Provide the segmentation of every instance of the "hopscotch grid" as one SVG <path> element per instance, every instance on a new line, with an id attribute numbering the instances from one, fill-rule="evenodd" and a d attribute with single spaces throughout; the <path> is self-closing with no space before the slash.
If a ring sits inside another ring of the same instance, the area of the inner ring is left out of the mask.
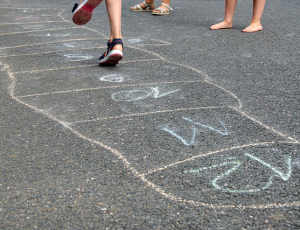
<path id="1" fill-rule="evenodd" d="M 139 178 L 150 187 L 168 199 L 177 202 L 194 205 L 195 206 L 202 206 L 215 209 L 215 208 L 236 209 L 244 209 L 248 208 L 255 209 L 276 208 L 296 206 L 300 206 L 300 202 L 294 202 L 279 204 L 281 203 L 276 203 L 260 205 L 216 205 L 184 199 L 178 196 L 175 196 L 165 191 L 155 184 L 146 179 L 145 175 L 141 174 L 133 167 L 132 167 L 130 162 L 119 152 L 117 150 L 105 145 L 102 143 L 93 139 L 88 138 L 75 130 L 70 126 L 66 123 L 62 121 L 57 119 L 49 114 L 44 112 L 41 110 L 21 100 L 14 96 L 14 89 L 16 84 L 16 80 L 13 74 L 9 70 L 9 66 L 4 64 L 4 68 L 7 72 L 12 81 L 12 83 L 9 88 L 10 93 L 13 98 L 20 103 L 25 105 L 34 110 L 39 112 L 49 118 L 60 123 L 64 127 L 68 129 L 73 133 L 79 137 L 85 140 L 96 144 L 108 150 L 113 153 L 116 157 L 122 161 L 129 170 L 131 170 L 134 175 Z"/>
<path id="2" fill-rule="evenodd" d="M 11 80 L 11 85 L 10 83 L 9 89 L 11 97 L 17 101 L 21 104 L 25 105 L 34 110 L 39 112 L 47 117 L 52 120 L 56 121 L 64 127 L 68 129 L 77 136 L 85 140 L 98 145 L 109 151 L 122 161 L 127 168 L 132 171 L 133 175 L 139 178 L 150 187 L 159 193 L 166 198 L 171 200 L 175 202 L 179 202 L 185 204 L 190 204 L 196 206 L 202 206 L 214 209 L 217 208 L 223 208 L 227 209 L 231 208 L 238 209 L 244 209 L 248 208 L 255 209 L 278 208 L 288 207 L 295 206 L 300 206 L 300 202 L 280 203 L 274 203 L 259 205 L 226 205 L 210 204 L 182 198 L 178 196 L 175 196 L 168 192 L 167 192 L 160 187 L 146 179 L 144 174 L 139 173 L 123 155 L 119 151 L 100 142 L 89 138 L 74 129 L 66 123 L 56 118 L 44 111 L 21 100 L 14 96 L 14 89 L 16 84 L 16 80 L 13 74 L 9 69 L 9 65 L 2 65 L 5 67 L 2 69 L 6 70 L 8 75 Z M 209 79 L 208 75 L 197 69 L 196 71 Z M 156 56 L 162 61 L 165 61 L 173 64 L 157 54 Z M 190 67 L 183 65 L 179 65 L 191 69 L 195 69 Z M 150 53 L 150 51 L 147 51 L 140 49 L 137 50 L 144 51 Z M 58 15 L 61 17 L 63 11 Z M 63 17 L 62 20 L 67 21 Z M 218 86 L 218 87 L 223 89 L 222 87 Z M 0 61 L 0 65 L 2 64 Z M 210 83 L 209 81 L 206 82 Z"/>
<path id="3" fill-rule="evenodd" d="M 205 207 L 215 209 L 215 208 L 224 209 L 242 209 L 240 210 L 249 209 L 257 209 L 278 208 L 283 208 L 287 207 L 300 206 L 300 202 L 280 203 L 275 203 L 260 205 L 217 205 L 200 202 L 192 200 L 188 200 L 180 197 L 179 196 L 175 196 L 167 192 L 152 182 L 149 181 L 144 175 L 139 173 L 123 155 L 123 154 L 116 150 L 108 146 L 103 144 L 103 143 L 87 137 L 82 134 L 74 129 L 66 123 L 62 121 L 57 119 L 49 114 L 44 112 L 37 108 L 19 99 L 14 96 L 14 88 L 16 84 L 16 79 L 12 73 L 9 69 L 9 65 L 2 65 L 4 66 L 3 70 L 6 70 L 7 73 L 12 82 L 10 86 L 9 85 L 9 90 L 11 97 L 21 104 L 27 106 L 33 110 L 37 111 L 52 120 L 56 121 L 75 135 L 84 140 L 97 145 L 109 151 L 116 156 L 119 160 L 123 162 L 125 166 L 130 170 L 135 177 L 139 178 L 146 184 L 151 188 L 166 198 L 171 200 L 175 202 L 178 202 L 182 204 L 189 204 L 194 206 Z M 0 65 L 2 64 L 0 61 Z"/>

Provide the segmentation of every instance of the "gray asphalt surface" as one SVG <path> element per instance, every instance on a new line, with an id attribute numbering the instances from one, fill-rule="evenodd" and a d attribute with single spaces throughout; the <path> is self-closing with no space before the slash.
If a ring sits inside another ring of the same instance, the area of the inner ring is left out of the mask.
<path id="1" fill-rule="evenodd" d="M 264 31 L 246 35 L 240 31 L 249 24 L 252 13 L 252 1 L 238 1 L 233 28 L 229 30 L 211 31 L 209 26 L 223 19 L 224 2 L 219 0 L 206 0 L 172 1 L 173 13 L 165 17 L 156 17 L 148 13 L 132 13 L 128 8 L 139 2 L 131 0 L 123 1 L 122 30 L 124 41 L 124 59 L 117 67 L 98 67 L 97 58 L 104 52 L 110 29 L 104 2 L 95 11 L 92 19 L 86 26 L 75 26 L 71 20 L 71 12 L 74 2 L 64 1 L 14 0 L 3 0 L 0 9 L 0 105 L 0 229 L 300 229 L 300 115 L 299 111 L 300 63 L 300 4 L 298 0 L 268 0 L 262 20 Z"/>

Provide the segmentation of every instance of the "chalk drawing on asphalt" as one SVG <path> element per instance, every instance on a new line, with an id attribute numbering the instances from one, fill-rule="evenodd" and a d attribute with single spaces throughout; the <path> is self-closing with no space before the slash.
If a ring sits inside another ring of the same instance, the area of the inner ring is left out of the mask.
<path id="1" fill-rule="evenodd" d="M 244 155 L 258 162 L 267 168 L 268 168 L 274 173 L 269 178 L 265 185 L 261 187 L 257 188 L 257 187 L 249 189 L 238 189 L 232 190 L 234 189 L 225 188 L 218 184 L 218 181 L 224 178 L 232 173 L 238 169 L 242 164 L 242 162 L 236 161 L 227 161 L 220 164 L 213 165 L 197 169 L 193 169 L 185 171 L 185 173 L 198 173 L 201 171 L 206 171 L 215 168 L 223 168 L 221 167 L 226 166 L 230 165 L 231 167 L 230 169 L 222 173 L 216 177 L 212 180 L 212 184 L 215 188 L 226 192 L 235 193 L 254 193 L 259 192 L 265 189 L 266 189 L 272 185 L 272 183 L 274 175 L 276 175 L 280 177 L 283 181 L 288 181 L 291 176 L 292 172 L 292 168 L 291 157 L 287 157 L 286 160 L 286 164 L 287 168 L 285 173 L 277 169 L 273 166 L 268 163 L 265 162 L 257 157 L 247 153 L 244 154 Z"/>
<path id="2" fill-rule="evenodd" d="M 171 169 L 187 163 L 192 164 L 197 160 L 204 157 L 217 155 L 224 152 L 243 148 L 248 144 L 240 145 L 236 145 L 221 149 L 199 153 L 192 157 L 188 157 L 180 161 L 176 161 L 163 165 L 158 168 L 155 167 L 147 173 L 138 171 L 133 165 L 135 164 L 119 150 L 117 145 L 113 146 L 103 142 L 83 131 L 75 125 L 81 121 L 79 115 L 77 121 L 70 121 L 59 118 L 58 114 L 62 112 L 65 105 L 62 104 L 46 108 L 42 107 L 47 97 L 41 97 L 48 95 L 52 96 L 53 98 L 62 96 L 66 98 L 73 93 L 80 95 L 82 91 L 78 81 L 78 89 L 68 90 L 53 93 L 49 92 L 44 95 L 36 96 L 23 94 L 20 98 L 16 92 L 22 91 L 22 86 L 18 85 L 18 81 L 26 72 L 20 70 L 15 72 L 16 66 L 11 62 L 4 60 L 1 64 L 2 70 L 6 71 L 11 81 L 9 88 L 11 97 L 20 103 L 27 106 L 32 109 L 57 122 L 79 137 L 98 145 L 108 150 L 118 158 L 135 176 L 139 178 L 150 187 L 165 197 L 171 200 L 182 203 L 187 203 L 198 206 L 202 206 L 214 208 L 250 208 L 254 209 L 273 208 L 279 208 L 295 206 L 300 206 L 299 200 L 291 201 L 280 200 L 280 202 L 271 202 L 257 204 L 253 203 L 237 205 L 233 204 L 206 203 L 205 200 L 189 199 L 183 193 L 184 198 L 177 194 L 173 194 L 172 190 L 168 191 L 164 190 L 156 181 L 152 181 L 150 176 L 156 173 Z M 242 162 L 238 160 L 225 158 L 224 161 L 214 164 L 203 164 L 196 168 L 185 170 L 183 174 L 195 175 L 199 173 L 224 167 L 228 167 L 212 179 L 212 187 L 225 193 L 261 193 L 270 188 L 278 178 L 284 182 L 288 182 L 293 179 L 298 180 L 293 175 L 294 158 L 289 156 L 285 158 L 286 170 L 282 170 L 258 156 L 251 153 L 244 152 L 244 157 L 251 161 L 268 170 L 271 174 L 265 184 L 248 190 L 243 188 L 237 189 L 229 189 L 219 182 L 238 171 L 242 166 Z M 283 140 L 280 142 L 275 142 L 279 145 L 287 144 L 294 145 L 296 149 L 299 149 L 299 141 L 268 126 L 244 113 L 242 110 L 242 102 L 236 95 L 228 90 L 209 81 L 209 77 L 200 70 L 181 64 L 173 63 L 162 57 L 158 54 L 132 45 L 139 43 L 145 39 L 135 38 L 131 38 L 128 42 L 128 49 L 136 50 L 152 56 L 151 60 L 160 61 L 160 65 L 170 65 L 190 71 L 202 77 L 204 83 L 217 89 L 223 91 L 224 95 L 229 95 L 239 103 L 218 105 L 221 111 L 224 107 L 238 113 L 246 119 L 262 127 L 271 134 L 277 136 Z M 152 114 L 158 113 L 164 117 L 173 112 L 182 114 L 181 119 L 185 120 L 192 128 L 190 132 L 192 136 L 188 141 L 170 129 L 172 128 L 164 128 L 163 130 L 168 139 L 172 141 L 179 140 L 186 145 L 186 148 L 190 149 L 195 141 L 197 136 L 197 130 L 203 129 L 211 132 L 210 135 L 214 136 L 230 138 L 232 129 L 228 130 L 226 122 L 221 119 L 214 117 L 218 122 L 220 127 L 216 128 L 201 121 L 190 118 L 191 112 L 193 107 L 187 107 L 167 110 L 143 112 L 141 113 L 137 110 L 123 115 L 134 121 L 135 117 L 146 116 L 151 117 Z M 182 89 L 177 88 L 161 91 L 160 82 L 157 82 L 158 86 L 151 84 L 147 87 L 128 89 L 129 84 L 126 85 L 126 89 L 119 91 L 112 90 L 111 88 L 107 91 L 106 96 L 113 100 L 120 107 L 124 103 L 129 106 L 133 103 L 147 99 L 155 100 L 158 104 L 162 99 L 169 99 L 169 103 L 174 103 L 171 96 L 181 93 Z M 73 66 L 54 68 L 50 67 L 42 69 L 30 70 L 26 74 L 44 73 L 54 71 L 63 71 L 69 69 L 75 69 L 79 70 L 84 68 L 91 67 L 91 65 Z M 37 39 L 45 39 L 44 44 L 49 43 L 48 37 L 63 38 L 70 35 L 69 33 L 59 33 L 63 29 L 43 30 L 47 33 Z M 97 77 L 97 81 L 113 83 L 119 84 L 121 78 L 107 78 L 107 76 L 113 76 L 115 74 L 112 70 L 110 75 L 106 73 L 105 75 Z M 80 56 L 65 54 L 65 57 L 75 62 L 80 62 L 94 57 L 91 56 Z M 121 114 L 108 114 L 100 118 L 104 120 L 112 120 L 124 116 Z M 24 26 L 28 20 L 42 20 L 39 18 L 23 16 L 18 16 L 17 20 L 24 21 Z M 270 146 L 276 143 L 258 142 L 249 143 L 248 146 L 256 147 L 261 145 Z M 34 31 L 28 32 L 9 33 L 11 34 L 25 36 L 31 36 Z M 89 101 L 88 105 L 93 106 L 98 105 L 97 101 Z M 59 14 L 63 22 L 69 25 L 69 21 L 65 19 Z M 119 68 L 130 63 L 125 61 L 119 65 Z M 107 90 L 106 86 L 100 87 L 98 91 Z M 149 61 L 145 59 L 145 65 L 148 65 Z M 201 113 L 202 110 L 198 108 L 197 113 Z M 159 131 L 156 135 L 163 135 Z M 141 74 L 145 71 L 142 67 Z M 96 99 L 105 101 L 104 98 Z M 100 34 L 96 30 L 92 32 Z M 34 97 L 40 97 L 39 101 Z M 56 111 L 52 113 L 53 109 L 57 109 Z M 79 124 L 84 125 L 85 121 Z M 139 106 L 143 104 L 133 104 Z M 159 105 L 163 107 L 164 103 Z M 40 40 L 38 43 L 43 44 Z M 92 29 L 85 28 L 90 31 Z M 33 43 L 30 47 L 34 47 Z"/>
<path id="3" fill-rule="evenodd" d="M 124 80 L 124 76 L 120 74 L 113 74 L 109 75 L 103 76 L 99 78 L 101 82 L 102 81 L 115 82 L 123 82 Z"/>
<path id="4" fill-rule="evenodd" d="M 197 128 L 201 127 L 212 131 L 218 133 L 222 135 L 229 135 L 229 133 L 226 127 L 222 121 L 217 118 L 217 119 L 224 129 L 223 131 L 217 129 L 213 127 L 203 124 L 202 124 L 199 122 L 195 122 L 191 119 L 183 117 L 182 119 L 185 120 L 191 124 L 192 124 L 191 137 L 192 138 L 188 141 L 178 134 L 172 130 L 167 127 L 164 127 L 163 130 L 169 133 L 178 139 L 185 145 L 189 146 L 194 145 L 196 137 L 196 132 Z"/>
<path id="5" fill-rule="evenodd" d="M 176 92 L 180 91 L 180 89 L 176 89 L 171 91 L 165 92 L 160 92 L 160 91 L 159 87 L 149 87 L 151 88 L 141 89 L 135 89 L 127 91 L 123 91 L 117 92 L 112 94 L 112 99 L 116 101 L 128 101 L 126 102 L 133 101 L 137 101 L 142 100 L 146 98 L 151 97 L 155 99 L 157 99 L 168 96 Z"/>
<path id="6" fill-rule="evenodd" d="M 84 55 L 76 54 L 66 54 L 63 56 L 67 58 L 67 61 L 79 61 L 88 60 L 93 58 L 93 56 L 89 55 L 88 56 Z"/>

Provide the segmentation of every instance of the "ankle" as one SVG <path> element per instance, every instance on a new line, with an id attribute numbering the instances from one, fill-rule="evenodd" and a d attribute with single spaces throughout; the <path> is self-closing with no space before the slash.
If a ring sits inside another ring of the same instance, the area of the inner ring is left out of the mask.
<path id="1" fill-rule="evenodd" d="M 167 5 L 170 6 L 170 0 L 162 0 L 162 4 L 163 3 Z"/>
<path id="2" fill-rule="evenodd" d="M 149 5 L 152 4 L 154 4 L 154 0 L 145 0 L 145 3 Z"/>
<path id="3" fill-rule="evenodd" d="M 116 45 L 111 49 L 114 50 L 118 50 L 123 51 L 123 49 L 122 45 L 118 44 Z"/>
<path id="4" fill-rule="evenodd" d="M 115 39 L 121 39 L 122 41 L 122 36 L 111 36 L 109 40 L 111 42 Z"/>
<path id="5" fill-rule="evenodd" d="M 259 21 L 253 21 L 252 20 L 251 25 L 256 25 L 257 26 L 261 25 L 260 19 Z"/>
<path id="6" fill-rule="evenodd" d="M 225 18 L 223 22 L 227 24 L 233 24 L 233 20 L 227 20 Z"/>

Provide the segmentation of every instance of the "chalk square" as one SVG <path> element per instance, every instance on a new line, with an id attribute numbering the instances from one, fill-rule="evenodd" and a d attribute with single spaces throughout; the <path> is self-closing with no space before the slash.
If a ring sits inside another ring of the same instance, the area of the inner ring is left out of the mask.
<path id="1" fill-rule="evenodd" d="M 180 82 L 182 83 L 158 84 L 151 84 L 144 86 L 134 87 L 130 86 L 99 88 L 81 91 L 82 90 L 66 91 L 48 94 L 34 95 L 27 95 L 20 97 L 23 101 L 30 104 L 40 110 L 47 111 L 48 114 L 62 121 L 72 123 L 83 122 L 95 119 L 101 119 L 109 117 L 124 116 L 132 114 L 148 114 L 169 111 L 192 110 L 196 108 L 219 107 L 225 107 L 239 104 L 230 94 L 206 82 Z"/>
<path id="2" fill-rule="evenodd" d="M 152 171 L 199 155 L 250 144 L 278 141 L 284 141 L 284 138 L 262 126 L 252 120 L 229 108 L 218 108 L 212 109 L 203 109 L 187 110 L 119 117 L 103 119 L 96 121 L 77 123 L 74 128 L 85 135 L 89 138 L 100 142 L 107 146 L 114 148 L 124 156 L 139 172 L 148 173 Z"/>
<path id="3" fill-rule="evenodd" d="M 190 69 L 157 60 L 149 62 L 145 59 L 141 59 L 139 62 L 130 63 L 130 64 L 121 62 L 117 67 L 100 67 L 94 63 L 90 65 L 82 65 L 72 66 L 68 68 L 56 69 L 46 69 L 39 71 L 34 71 L 15 73 L 14 76 L 17 80 L 18 83 L 15 88 L 16 96 L 23 96 L 35 94 L 54 94 L 60 92 L 80 90 L 81 91 L 88 91 L 93 89 L 101 91 L 101 88 L 107 88 L 111 87 L 116 89 L 124 87 L 124 89 L 128 89 L 132 84 L 131 90 L 137 88 L 144 88 L 152 84 L 154 88 L 162 84 L 167 84 L 195 82 L 204 82 L 204 77 L 200 74 Z M 92 47 L 95 45 L 95 41 L 87 41 L 87 47 Z M 132 55 L 144 55 L 144 52 L 138 53 L 138 51 L 133 50 Z M 161 68 L 156 68 L 159 64 Z"/>
<path id="4" fill-rule="evenodd" d="M 146 175 L 147 180 L 152 182 L 171 197 L 176 197 L 176 199 L 201 206 L 220 208 L 276 208 L 284 206 L 288 207 L 299 200 L 294 194 L 300 181 L 298 176 L 299 172 L 299 168 L 293 167 L 293 162 L 300 157 L 299 144 L 284 142 L 282 143 L 259 143 L 246 145 L 208 153 L 199 155 L 196 157 L 185 160 L 153 172 Z"/>

